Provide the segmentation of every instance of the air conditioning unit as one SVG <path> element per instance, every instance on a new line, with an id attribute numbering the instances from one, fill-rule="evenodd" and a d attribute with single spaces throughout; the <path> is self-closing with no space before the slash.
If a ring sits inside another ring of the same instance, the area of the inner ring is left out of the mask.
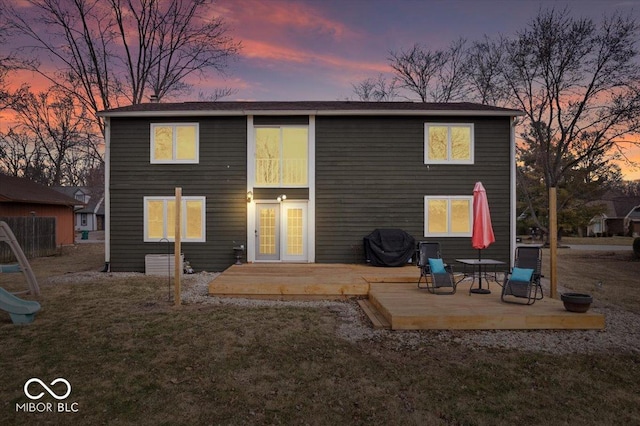
<path id="1" fill-rule="evenodd" d="M 145 274 L 155 276 L 175 276 L 175 258 L 173 254 L 168 255 L 166 254 L 147 254 L 145 257 Z M 184 255 L 181 253 L 180 261 L 180 265 L 184 265 Z M 183 268 L 181 267 L 179 273 L 183 274 Z"/>

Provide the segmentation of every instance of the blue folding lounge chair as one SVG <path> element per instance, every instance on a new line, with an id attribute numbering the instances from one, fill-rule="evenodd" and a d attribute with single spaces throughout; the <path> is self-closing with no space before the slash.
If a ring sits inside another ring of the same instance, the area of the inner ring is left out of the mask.
<path id="1" fill-rule="evenodd" d="M 430 275 L 430 268 L 428 260 L 431 258 L 434 259 L 441 259 L 440 243 L 436 242 L 431 242 L 423 241 L 418 243 L 417 256 L 417 265 L 420 270 L 420 276 L 417 284 L 418 288 L 427 288 L 427 282 Z M 425 285 L 421 287 L 421 281 L 424 277 L 425 281 Z"/>
<path id="2" fill-rule="evenodd" d="M 451 266 L 444 264 L 441 258 L 435 259 L 428 259 L 429 267 L 430 282 L 427 283 L 427 287 L 428 291 L 434 294 L 454 294 L 456 291 L 456 284 Z M 449 290 L 442 290 L 447 289 Z"/>
<path id="3" fill-rule="evenodd" d="M 501 296 L 502 302 L 526 304 L 530 305 L 543 298 L 543 292 L 540 280 L 542 276 L 541 272 L 542 260 L 542 252 L 540 247 L 535 246 L 533 247 L 517 247 L 515 254 L 514 267 L 510 272 L 506 274 Z"/>

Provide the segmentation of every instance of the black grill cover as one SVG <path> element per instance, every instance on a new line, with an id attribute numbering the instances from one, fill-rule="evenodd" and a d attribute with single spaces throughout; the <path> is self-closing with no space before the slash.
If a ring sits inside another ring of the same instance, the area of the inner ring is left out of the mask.
<path id="1" fill-rule="evenodd" d="M 411 259 L 415 252 L 415 241 L 413 237 L 401 229 L 377 229 L 363 239 L 365 256 L 367 263 L 376 266 L 404 266 Z"/>

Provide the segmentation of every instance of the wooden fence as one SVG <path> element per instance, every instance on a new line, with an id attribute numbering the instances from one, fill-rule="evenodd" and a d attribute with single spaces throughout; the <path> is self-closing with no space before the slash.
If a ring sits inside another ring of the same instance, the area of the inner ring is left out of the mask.
<path id="1" fill-rule="evenodd" d="M 56 217 L 37 217 L 0 217 L 0 221 L 6 222 L 10 227 L 27 258 L 32 258 L 52 255 L 56 253 Z M 16 259 L 8 243 L 0 242 L 0 263 L 7 263 L 16 262 Z"/>

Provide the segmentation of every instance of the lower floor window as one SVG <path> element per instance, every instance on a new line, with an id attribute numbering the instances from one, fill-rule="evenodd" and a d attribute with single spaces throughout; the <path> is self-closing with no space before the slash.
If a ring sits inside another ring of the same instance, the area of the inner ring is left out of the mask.
<path id="1" fill-rule="evenodd" d="M 163 239 L 174 241 L 175 237 L 176 203 L 174 197 L 144 197 L 144 242 L 157 242 Z M 206 197 L 181 197 L 181 241 L 188 242 L 206 242 L 206 236 L 205 227 L 206 219 Z"/>
<path id="2" fill-rule="evenodd" d="M 424 219 L 424 237 L 471 237 L 472 229 L 472 210 L 473 196 L 425 196 Z"/>

